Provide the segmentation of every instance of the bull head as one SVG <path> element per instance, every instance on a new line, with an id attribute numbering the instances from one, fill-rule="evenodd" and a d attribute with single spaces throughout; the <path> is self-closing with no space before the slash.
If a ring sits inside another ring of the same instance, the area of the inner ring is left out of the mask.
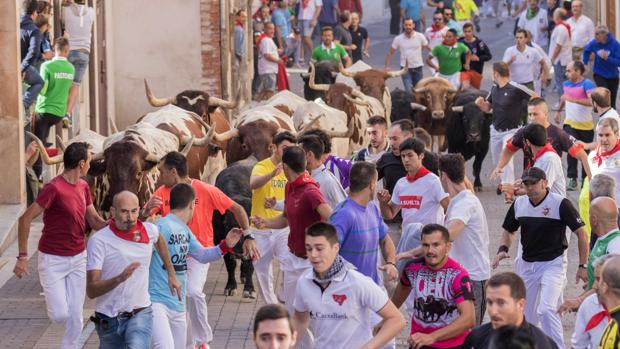
<path id="1" fill-rule="evenodd" d="M 148 100 L 151 105 L 155 107 L 161 107 L 165 106 L 169 104 L 177 105 L 178 103 L 177 96 L 165 98 L 158 98 L 154 96 L 149 87 L 147 80 L 144 80 L 146 95 Z M 216 97 L 210 96 L 208 98 L 208 106 L 213 107 L 219 107 L 227 109 L 234 109 L 237 105 L 237 101 L 228 101 Z M 192 99 L 186 96 L 180 96 L 187 100 L 188 104 L 193 105 L 197 103 L 200 99 L 204 100 L 204 97 L 198 96 Z"/>
<path id="2" fill-rule="evenodd" d="M 414 91 L 416 95 L 416 100 L 420 100 L 419 96 L 422 95 L 426 102 L 427 106 L 416 103 L 411 103 L 411 109 L 425 111 L 429 108 L 431 109 L 431 117 L 434 119 L 443 119 L 445 116 L 445 108 L 450 104 L 453 97 L 458 91 L 450 84 L 451 87 L 445 90 L 445 95 L 441 95 L 438 93 L 434 93 L 426 86 L 415 88 Z"/>
<path id="3" fill-rule="evenodd" d="M 310 62 L 310 68 L 309 87 L 314 90 L 321 91 L 328 91 L 329 89 L 330 84 L 316 84 L 315 81 L 315 67 L 313 62 Z"/>

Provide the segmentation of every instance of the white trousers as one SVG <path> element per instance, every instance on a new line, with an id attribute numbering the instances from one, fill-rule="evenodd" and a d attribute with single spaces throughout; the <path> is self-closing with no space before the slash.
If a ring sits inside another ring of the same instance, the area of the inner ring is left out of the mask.
<path id="1" fill-rule="evenodd" d="M 253 230 L 253 234 L 261 257 L 253 263 L 255 272 L 264 301 L 268 304 L 277 304 L 278 300 L 274 291 L 274 280 L 272 264 L 273 259 L 277 258 L 281 266 L 283 260 L 289 252 L 287 242 L 288 242 L 289 228 L 282 229 L 266 230 Z"/>
<path id="2" fill-rule="evenodd" d="M 186 319 L 186 312 L 180 312 L 170 309 L 165 305 L 161 303 L 153 302 L 152 305 L 153 320 L 152 331 L 152 343 L 151 348 L 156 349 L 174 349 L 183 348 L 186 343 L 187 326 Z"/>
<path id="3" fill-rule="evenodd" d="M 495 167 L 500 159 L 503 148 L 507 145 L 508 140 L 512 138 L 518 129 L 512 129 L 500 132 L 495 129 L 492 124 L 490 127 L 490 147 L 493 163 Z M 515 182 L 515 177 L 513 160 L 512 157 L 506 166 L 505 166 L 501 175 L 501 184 L 511 184 Z"/>
<path id="4" fill-rule="evenodd" d="M 284 292 L 285 302 L 289 312 L 293 317 L 295 310 L 294 305 L 294 301 L 296 293 L 297 282 L 303 273 L 312 267 L 307 259 L 300 258 L 294 255 L 289 251 L 287 251 L 286 255 L 283 259 L 281 266 L 284 276 Z M 308 329 L 305 334 L 298 334 L 298 349 L 307 349 L 314 348 L 314 339 L 312 334 Z"/>
<path id="5" fill-rule="evenodd" d="M 459 72 L 449 75 L 445 75 L 438 72 L 436 74 L 437 77 L 440 77 L 445 79 L 449 81 L 453 84 L 456 89 L 459 89 L 461 84 L 461 73 L 459 70 Z"/>
<path id="6" fill-rule="evenodd" d="M 524 281 L 526 288 L 526 294 L 525 317 L 527 321 L 538 326 L 538 321 L 540 321 L 540 328 L 547 335 L 557 344 L 559 349 L 564 349 L 563 329 L 560 316 L 557 311 L 562 302 L 563 293 L 563 289 L 566 277 L 566 271 L 564 267 L 564 256 L 562 255 L 550 261 L 540 262 L 527 262 L 520 258 L 515 259 L 515 268 L 516 272 Z"/>
<path id="7" fill-rule="evenodd" d="M 193 349 L 195 345 L 208 344 L 213 338 L 212 330 L 208 322 L 208 314 L 206 297 L 203 291 L 208 275 L 209 264 L 202 264 L 190 257 L 187 257 L 187 289 L 186 294 L 187 316 L 187 348 Z"/>
<path id="8" fill-rule="evenodd" d="M 75 256 L 60 256 L 48 254 L 39 251 L 38 258 L 38 269 L 40 281 L 45 297 L 48 317 L 55 323 L 64 323 L 66 327 L 62 341 L 61 348 L 77 348 L 83 325 L 83 311 L 86 289 L 86 250 Z"/>

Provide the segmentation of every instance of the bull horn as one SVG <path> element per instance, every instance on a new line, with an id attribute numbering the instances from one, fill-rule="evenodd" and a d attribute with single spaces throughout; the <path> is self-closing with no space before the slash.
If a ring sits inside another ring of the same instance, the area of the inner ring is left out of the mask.
<path id="1" fill-rule="evenodd" d="M 314 90 L 323 91 L 328 91 L 329 89 L 329 85 L 327 84 L 316 84 L 315 81 L 315 68 L 314 64 L 310 61 L 310 70 L 309 87 Z"/>
<path id="2" fill-rule="evenodd" d="M 353 135 L 354 129 L 354 124 L 355 118 L 351 117 L 349 120 L 346 131 L 342 132 L 329 131 L 327 132 L 330 137 L 335 138 L 349 138 Z"/>
<path id="3" fill-rule="evenodd" d="M 425 87 L 420 87 L 422 88 L 418 88 L 414 89 L 414 93 L 423 93 L 427 92 L 427 88 Z"/>
<path id="4" fill-rule="evenodd" d="M 229 101 L 215 97 L 210 96 L 208 102 L 209 106 L 216 106 L 227 109 L 233 109 L 237 107 L 238 103 L 238 98 L 234 101 Z"/>
<path id="5" fill-rule="evenodd" d="M 185 156 L 187 156 L 188 153 L 192 147 L 194 143 L 195 139 L 194 137 L 191 137 L 187 143 L 186 143 L 184 147 L 181 151 L 181 153 Z"/>
<path id="6" fill-rule="evenodd" d="M 115 122 L 114 118 L 108 118 L 110 128 L 113 133 L 118 133 L 119 131 Z"/>
<path id="7" fill-rule="evenodd" d="M 339 59 L 339 72 L 344 76 L 354 78 L 356 74 L 355 72 L 351 72 L 345 69 L 341 61 Z"/>
<path id="8" fill-rule="evenodd" d="M 331 72 L 331 76 L 334 78 L 336 78 L 338 76 L 338 72 Z"/>
<path id="9" fill-rule="evenodd" d="M 239 133 L 238 129 L 234 128 L 231 129 L 221 134 L 214 132 L 214 140 L 220 142 L 225 142 L 239 135 Z"/>
<path id="10" fill-rule="evenodd" d="M 45 147 L 43 143 L 37 136 L 32 133 L 26 130 L 26 134 L 30 136 L 36 143 L 38 148 L 39 148 L 39 152 L 44 163 L 48 165 L 55 165 L 61 163 L 63 160 L 63 154 L 61 153 L 51 158 L 50 158 L 45 149 Z"/>
<path id="11" fill-rule="evenodd" d="M 309 78 L 310 74 L 311 73 L 307 73 L 308 72 L 304 73 L 300 73 L 300 76 L 303 78 Z"/>
<path id="12" fill-rule="evenodd" d="M 428 108 L 426 106 L 416 103 L 412 102 L 410 105 L 413 110 L 419 110 L 424 111 Z"/>
<path id="13" fill-rule="evenodd" d="M 66 148 L 66 145 L 62 139 L 59 135 L 56 135 L 56 139 L 58 146 L 63 152 L 63 154 Z"/>
<path id="14" fill-rule="evenodd" d="M 387 74 L 387 78 L 392 78 L 399 77 L 403 75 L 408 72 L 408 64 L 407 62 L 403 68 L 403 69 L 396 71 L 389 71 L 385 74 Z"/>
<path id="15" fill-rule="evenodd" d="M 345 93 L 343 93 L 343 97 L 350 102 L 354 103 L 354 104 L 367 107 L 370 105 L 368 101 L 363 100 L 356 98 L 352 98 Z"/>
<path id="16" fill-rule="evenodd" d="M 160 159 L 160 158 L 156 156 L 156 155 L 149 152 L 146 157 L 145 160 L 150 162 L 159 163 Z"/>
<path id="17" fill-rule="evenodd" d="M 207 132 L 205 136 L 194 141 L 194 145 L 199 146 L 204 146 L 209 144 L 216 136 L 215 130 L 216 128 L 216 123 L 210 126 L 204 121 L 201 117 L 194 113 L 189 114 L 204 127 Z M 189 142 L 189 135 L 182 138 L 181 142 L 185 144 L 185 143 Z"/>
<path id="18" fill-rule="evenodd" d="M 102 160 L 104 157 L 104 153 L 103 151 L 93 155 L 92 158 L 91 162 L 96 161 Z"/>
<path id="19" fill-rule="evenodd" d="M 161 107 L 165 106 L 169 104 L 176 104 L 176 97 L 171 97 L 163 99 L 155 97 L 151 91 L 148 84 L 146 79 L 144 79 L 144 81 L 146 93 L 147 98 L 150 104 L 155 107 Z"/>
<path id="20" fill-rule="evenodd" d="M 464 107 L 462 106 L 452 106 L 451 109 L 453 112 L 462 113 L 464 109 Z"/>
<path id="21" fill-rule="evenodd" d="M 456 89 L 452 88 L 447 91 L 450 93 L 456 93 L 459 91 Z"/>
<path id="22" fill-rule="evenodd" d="M 321 118 L 325 116 L 324 112 L 323 114 L 322 112 L 321 114 L 313 118 L 309 123 L 305 125 L 300 129 L 299 133 L 302 133 L 306 131 L 311 129 L 318 121 Z"/>

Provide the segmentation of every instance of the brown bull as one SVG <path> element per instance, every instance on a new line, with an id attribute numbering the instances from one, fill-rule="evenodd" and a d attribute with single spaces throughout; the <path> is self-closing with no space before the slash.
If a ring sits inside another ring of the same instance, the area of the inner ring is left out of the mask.
<path id="1" fill-rule="evenodd" d="M 175 113 L 171 109 L 167 109 L 168 113 L 176 115 L 183 120 L 174 120 L 174 118 L 160 116 L 156 118 L 150 116 L 151 112 L 137 121 L 144 120 L 163 130 L 171 132 L 178 137 L 193 135 L 198 138 L 204 137 L 200 123 L 193 119 L 188 112 L 192 112 L 198 115 L 206 124 L 205 129 L 215 126 L 215 132 L 222 134 L 230 131 L 230 124 L 226 115 L 219 107 L 228 109 L 237 107 L 237 102 L 226 101 L 209 95 L 204 91 L 188 90 L 184 91 L 173 97 L 165 98 L 158 98 L 154 96 L 145 80 L 146 95 L 150 104 L 155 107 L 162 107 L 172 105 L 185 110 L 187 113 Z M 187 155 L 189 175 L 192 178 L 197 178 L 214 185 L 217 174 L 225 167 L 225 160 L 229 141 L 221 141 L 216 138 L 214 142 L 207 146 L 193 147 Z"/>
<path id="2" fill-rule="evenodd" d="M 433 145 L 437 144 L 437 148 L 441 151 L 445 150 L 445 142 L 446 122 L 445 117 L 457 91 L 451 83 L 445 79 L 437 77 L 427 77 L 418 82 L 414 89 L 414 96 L 415 102 L 411 104 L 412 109 L 416 111 L 415 118 L 415 123 L 417 127 L 423 128 L 433 136 Z"/>

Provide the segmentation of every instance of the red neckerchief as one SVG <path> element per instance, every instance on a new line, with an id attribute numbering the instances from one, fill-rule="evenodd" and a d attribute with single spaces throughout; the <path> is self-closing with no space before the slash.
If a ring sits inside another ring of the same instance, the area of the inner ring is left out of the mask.
<path id="1" fill-rule="evenodd" d="M 294 181 L 288 183 L 290 184 L 291 188 L 296 188 L 304 185 L 309 183 L 316 184 L 315 180 L 313 179 L 307 171 L 305 171 L 297 177 Z"/>
<path id="2" fill-rule="evenodd" d="M 426 168 L 423 165 L 416 173 L 416 174 L 412 176 L 408 174 L 406 176 L 406 180 L 411 183 L 420 178 L 430 173 L 430 171 Z"/>
<path id="3" fill-rule="evenodd" d="M 433 32 L 437 32 L 441 30 L 445 27 L 445 24 L 444 23 L 440 23 L 442 24 L 438 27 L 434 24 L 431 25 L 432 30 Z"/>
<path id="4" fill-rule="evenodd" d="M 307 8 L 310 2 L 310 0 L 302 0 L 301 4 L 302 6 L 302 8 Z"/>
<path id="5" fill-rule="evenodd" d="M 236 21 L 235 25 L 241 27 L 243 27 L 243 24 L 241 22 L 237 21 Z"/>
<path id="6" fill-rule="evenodd" d="M 610 315 L 608 311 L 605 306 L 603 306 L 603 310 L 593 315 L 590 319 L 586 325 L 585 330 L 586 332 L 596 327 L 604 320 L 610 317 Z"/>
<path id="7" fill-rule="evenodd" d="M 571 36 L 571 27 L 567 22 L 563 21 L 557 24 L 560 25 L 564 26 L 567 29 L 569 37 L 570 40 Z"/>
<path id="8" fill-rule="evenodd" d="M 442 44 L 449 47 L 454 47 L 452 46 L 456 45 L 457 41 L 455 38 L 453 41 L 447 41 L 445 38 L 442 42 Z"/>
<path id="9" fill-rule="evenodd" d="M 120 238 L 128 241 L 149 244 L 149 237 L 146 228 L 142 222 L 138 219 L 135 226 L 131 230 L 127 231 L 121 230 L 116 227 L 115 220 L 111 218 L 109 225 L 110 229 L 116 236 Z"/>
<path id="10" fill-rule="evenodd" d="M 530 163 L 528 167 L 532 167 L 538 158 L 539 158 L 544 154 L 548 152 L 552 152 L 558 154 L 550 143 L 547 143 L 533 155 L 530 161 Z"/>
<path id="11" fill-rule="evenodd" d="M 614 148 L 609 151 L 603 152 L 601 152 L 600 148 L 600 144 L 596 149 L 596 154 L 593 158 L 594 161 L 598 162 L 598 166 L 602 165 L 603 158 L 605 158 L 613 154 L 618 151 L 620 151 L 620 140 L 619 140 L 614 147 Z"/>
<path id="12" fill-rule="evenodd" d="M 257 47 L 261 45 L 260 44 L 262 40 L 262 39 L 267 38 L 267 36 L 264 32 L 262 33 L 261 33 L 257 40 L 256 45 Z"/>

